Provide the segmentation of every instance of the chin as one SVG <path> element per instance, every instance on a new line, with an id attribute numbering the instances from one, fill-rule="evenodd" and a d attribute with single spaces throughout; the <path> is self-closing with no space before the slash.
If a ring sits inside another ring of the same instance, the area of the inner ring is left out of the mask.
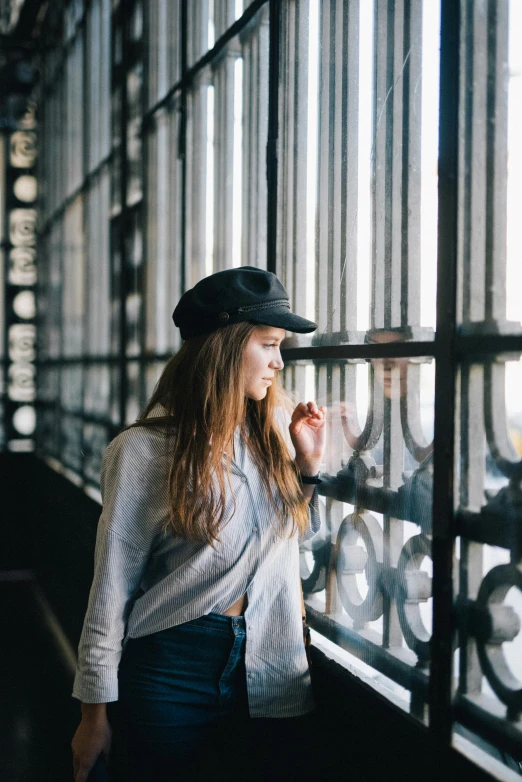
<path id="1" fill-rule="evenodd" d="M 264 388 L 259 390 L 248 392 L 246 393 L 246 397 L 255 401 L 260 401 L 264 399 L 266 397 L 268 389 Z"/>

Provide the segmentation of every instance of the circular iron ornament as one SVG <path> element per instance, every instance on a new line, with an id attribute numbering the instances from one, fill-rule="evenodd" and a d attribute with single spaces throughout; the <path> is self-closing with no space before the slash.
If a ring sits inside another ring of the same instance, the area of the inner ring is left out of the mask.
<path id="1" fill-rule="evenodd" d="M 8 385 L 8 396 L 11 401 L 18 402 L 33 402 L 35 398 L 35 368 L 33 364 L 27 363 L 16 363 L 9 366 L 8 373 L 9 384 Z"/>
<path id="2" fill-rule="evenodd" d="M 383 560 L 383 531 L 376 518 L 370 513 L 354 513 L 345 517 L 341 524 L 335 546 L 335 555 L 337 584 L 342 604 L 348 614 L 354 621 L 357 626 L 379 619 L 383 612 L 383 596 L 380 586 L 380 578 Z M 365 573 L 368 589 L 366 596 L 361 595 L 357 582 L 357 575 Z M 357 544 L 360 539 L 364 542 L 365 548 Z"/>
<path id="3" fill-rule="evenodd" d="M 9 357 L 12 362 L 25 362 L 34 361 L 36 356 L 35 344 L 36 340 L 36 333 L 35 326 L 31 324 L 13 324 L 9 329 L 8 333 L 9 347 Z"/>
<path id="4" fill-rule="evenodd" d="M 13 425 L 18 433 L 25 436 L 29 436 L 34 433 L 36 426 L 36 418 L 35 407 L 28 405 L 22 405 L 13 413 Z"/>
<path id="5" fill-rule="evenodd" d="M 36 134 L 32 132 L 17 131 L 11 135 L 10 148 L 10 163 L 13 168 L 30 168 L 35 164 L 37 152 L 36 143 Z"/>
<path id="6" fill-rule="evenodd" d="M 36 266 L 36 250 L 31 247 L 14 247 L 9 254 L 9 264 L 8 279 L 10 284 L 21 286 L 31 286 L 35 284 L 37 279 Z"/>
<path id="7" fill-rule="evenodd" d="M 29 290 L 19 292 L 14 298 L 12 304 L 15 314 L 20 318 L 26 320 L 33 319 L 36 313 L 36 309 L 34 292 Z"/>
<path id="8" fill-rule="evenodd" d="M 37 194 L 37 182 L 36 177 L 29 175 L 22 175 L 14 182 L 13 189 L 14 194 L 17 199 L 25 203 L 30 203 L 36 200 Z"/>
<path id="9" fill-rule="evenodd" d="M 403 545 L 397 566 L 397 586 L 395 594 L 399 621 L 407 645 L 416 654 L 420 661 L 425 661 L 429 659 L 431 634 L 426 628 L 422 620 L 420 610 L 420 602 L 426 602 L 432 595 L 432 580 L 430 576 L 419 568 L 426 557 L 431 558 L 431 542 L 423 533 L 412 537 Z"/>
<path id="10" fill-rule="evenodd" d="M 476 605 L 478 618 L 475 622 L 474 632 L 476 639 L 478 656 L 482 670 L 489 684 L 500 700 L 514 713 L 522 712 L 522 682 L 514 676 L 504 656 L 502 645 L 505 641 L 512 641 L 520 632 L 520 619 L 511 607 L 503 602 L 510 589 L 514 587 L 522 591 L 522 572 L 513 564 L 495 566 L 483 579 L 477 596 Z"/>
<path id="11" fill-rule="evenodd" d="M 310 594 L 323 591 L 326 587 L 327 577 L 331 554 L 332 544 L 328 541 L 323 540 L 320 544 L 313 547 L 311 552 L 313 556 L 313 567 L 310 568 L 306 560 L 306 551 L 301 548 L 300 555 L 300 574 L 302 582 L 302 586 L 304 594 Z"/>
<path id="12" fill-rule="evenodd" d="M 310 594 L 323 591 L 326 587 L 327 579 L 330 563 L 332 546 L 331 542 L 320 533 L 313 538 L 302 543 L 300 547 L 300 575 L 304 594 Z M 320 500 L 319 505 L 319 511 L 321 519 L 321 527 L 324 531 L 326 527 L 325 510 L 324 504 Z M 306 553 L 311 553 L 313 558 L 313 566 L 310 568 L 307 561 Z"/>
<path id="13" fill-rule="evenodd" d="M 35 209 L 23 209 L 14 209 L 10 212 L 9 219 L 9 231 L 11 244 L 15 246 L 34 246 L 36 238 L 36 219 L 37 215 Z"/>

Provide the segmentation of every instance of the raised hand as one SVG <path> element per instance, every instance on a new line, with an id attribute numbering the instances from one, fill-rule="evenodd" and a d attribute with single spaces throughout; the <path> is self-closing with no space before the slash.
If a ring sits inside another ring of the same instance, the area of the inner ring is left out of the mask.
<path id="1" fill-rule="evenodd" d="M 318 407 L 316 403 L 312 402 L 298 404 L 293 412 L 289 428 L 290 435 L 296 452 L 296 463 L 300 472 L 306 475 L 313 475 L 317 473 L 323 456 L 325 440 L 326 406 Z"/>

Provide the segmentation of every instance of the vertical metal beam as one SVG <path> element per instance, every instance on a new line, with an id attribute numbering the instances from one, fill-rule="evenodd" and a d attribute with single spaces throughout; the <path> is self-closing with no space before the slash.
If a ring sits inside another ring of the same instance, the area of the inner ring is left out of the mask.
<path id="1" fill-rule="evenodd" d="M 453 631 L 452 601 L 453 593 L 452 562 L 453 558 L 454 464 L 456 366 L 455 337 L 456 315 L 457 258 L 459 89 L 459 49 L 460 7 L 454 0 L 441 0 L 440 90 L 438 228 L 438 275 L 436 353 L 438 357 L 436 372 L 432 557 L 433 563 L 433 627 L 430 684 L 429 720 L 436 747 L 450 744 L 452 728 L 451 694 L 453 651 L 452 647 Z"/>
<path id="2" fill-rule="evenodd" d="M 127 238 L 130 225 L 129 214 L 127 207 L 128 170 L 129 166 L 128 161 L 127 136 L 128 112 L 127 76 L 129 65 L 129 40 L 128 22 L 131 0 L 121 0 L 121 4 L 117 12 L 121 31 L 122 50 L 121 67 L 121 102 L 120 146 L 121 160 L 120 201 L 121 202 L 120 227 L 118 241 L 120 260 L 120 265 L 119 354 L 119 426 L 123 427 L 126 422 L 126 409 L 128 394 L 128 386 L 126 352 L 127 340 L 127 320 L 126 305 L 128 282 Z"/>
<path id="3" fill-rule="evenodd" d="M 181 34 L 180 61 L 182 85 L 180 100 L 180 114 L 178 155 L 181 167 L 181 186 L 180 190 L 181 206 L 181 225 L 180 270 L 180 294 L 184 293 L 186 288 L 186 266 L 187 260 L 186 256 L 187 232 L 187 208 L 186 204 L 187 194 L 187 171 L 186 148 L 187 108 L 187 87 L 186 78 L 187 66 L 188 0 L 182 0 L 180 6 L 180 26 Z"/>
<path id="4" fill-rule="evenodd" d="M 281 0 L 270 0 L 269 43 L 269 88 L 267 157 L 266 161 L 267 179 L 267 270 L 272 272 L 276 271 L 277 239 L 277 208 L 278 174 L 277 166 L 278 150 L 279 115 L 279 88 L 280 50 L 281 42 L 280 37 L 282 14 Z"/>
<path id="5" fill-rule="evenodd" d="M 508 100 L 509 70 L 506 58 L 509 42 L 509 4 L 489 0 L 487 15 L 488 57 L 487 80 L 486 189 L 485 303 L 486 307 L 485 319 L 491 323 L 503 322 L 506 318 L 506 267 L 507 235 L 507 185 L 508 153 Z"/>

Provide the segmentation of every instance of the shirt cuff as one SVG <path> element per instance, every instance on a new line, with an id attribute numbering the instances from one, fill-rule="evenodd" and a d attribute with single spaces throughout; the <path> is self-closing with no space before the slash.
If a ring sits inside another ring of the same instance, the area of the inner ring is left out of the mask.
<path id="1" fill-rule="evenodd" d="M 314 536 L 319 530 L 321 526 L 321 520 L 319 506 L 319 495 L 316 486 L 309 503 L 309 525 L 306 531 L 300 536 L 299 541 L 301 543 Z"/>
<path id="2" fill-rule="evenodd" d="M 77 668 L 73 688 L 72 697 L 76 698 L 84 703 L 104 703 L 118 701 L 118 668 L 107 666 L 99 666 L 97 667 L 90 667 L 83 671 Z"/>

